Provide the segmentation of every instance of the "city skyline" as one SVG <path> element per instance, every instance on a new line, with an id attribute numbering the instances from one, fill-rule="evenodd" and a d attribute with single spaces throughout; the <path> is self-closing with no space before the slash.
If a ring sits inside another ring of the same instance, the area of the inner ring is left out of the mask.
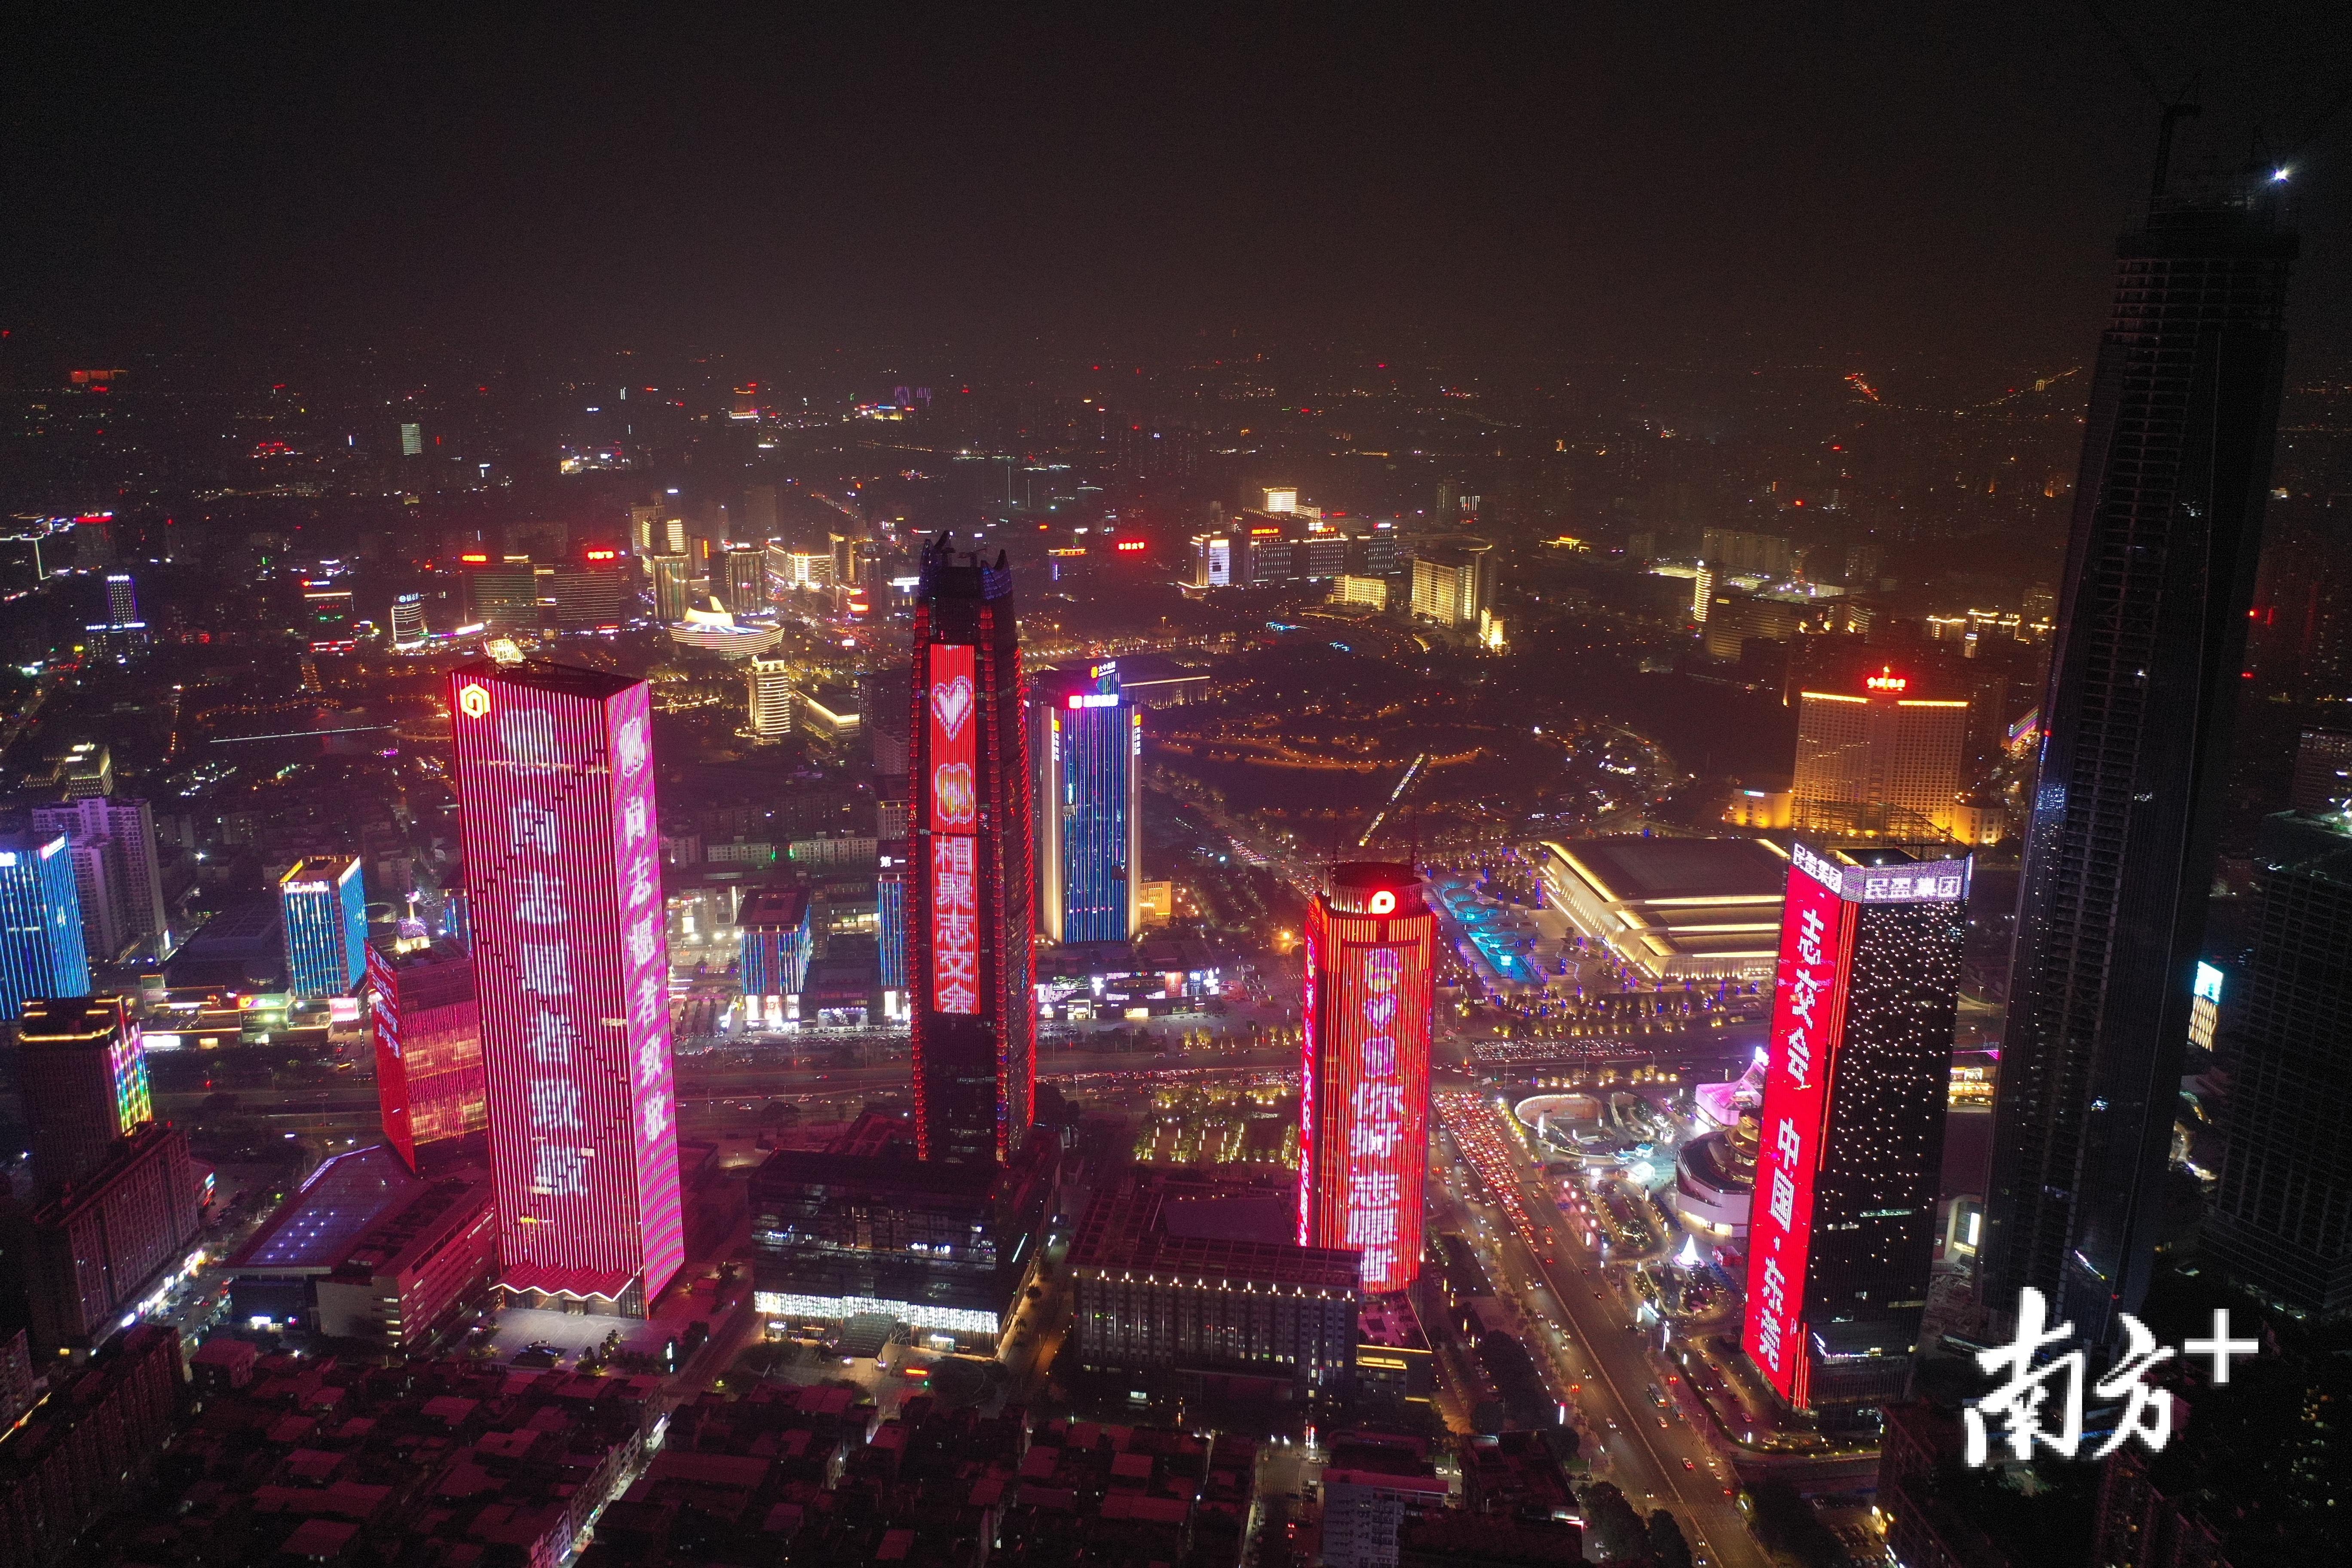
<path id="1" fill-rule="evenodd" d="M 2033 8 L 1811 11 L 635 15 L 570 26 L 307 13 L 114 28 L 43 17 L 4 57 L 13 267 L 0 283 L 0 1559 L 60 1563 L 899 1562 L 919 1568 L 1134 1560 L 1182 1568 L 1772 1567 L 2266 1568 L 2334 1560 L 2352 1467 L 2326 1416 L 2352 1396 L 2352 1171 L 2337 1154 L 2352 982 L 2352 348 L 2345 23 L 2309 0 Z"/>

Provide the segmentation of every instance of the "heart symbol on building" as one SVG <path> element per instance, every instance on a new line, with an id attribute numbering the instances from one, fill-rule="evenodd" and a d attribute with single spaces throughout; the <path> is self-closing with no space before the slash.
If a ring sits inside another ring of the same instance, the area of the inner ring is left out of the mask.
<path id="1" fill-rule="evenodd" d="M 955 826 L 967 826 L 976 819 L 976 805 L 971 767 L 968 763 L 941 763 L 933 770 L 934 810 L 940 822 Z"/>
<path id="2" fill-rule="evenodd" d="M 1376 1028 L 1385 1029 L 1393 1022 L 1397 1012 L 1397 999 L 1392 994 L 1370 997 L 1363 1006 L 1365 1020 Z"/>
<path id="3" fill-rule="evenodd" d="M 957 739 L 970 717 L 973 704 L 973 687 L 969 677 L 958 675 L 951 680 L 933 684 L 931 694 L 931 704 L 936 720 L 944 736 L 950 741 Z"/>

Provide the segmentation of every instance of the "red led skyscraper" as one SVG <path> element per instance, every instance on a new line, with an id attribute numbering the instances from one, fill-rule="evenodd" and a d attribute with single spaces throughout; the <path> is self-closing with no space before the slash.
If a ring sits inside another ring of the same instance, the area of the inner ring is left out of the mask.
<path id="1" fill-rule="evenodd" d="M 374 946 L 366 952 L 379 1095 L 385 1137 L 413 1172 L 439 1152 L 462 1150 L 475 1155 L 488 1120 L 479 1017 L 470 956 L 450 945 L 392 957 Z"/>
<path id="2" fill-rule="evenodd" d="M 535 660 L 515 665 L 473 664 L 452 672 L 451 701 L 467 887 L 499 1220 L 502 1283 L 527 1300 L 593 1300 L 614 1310 L 641 1313 L 677 1271 L 684 1258 L 672 1085 L 667 964 L 646 683 Z"/>
<path id="3" fill-rule="evenodd" d="M 1890 849 L 1825 859 L 1800 844 L 1792 847 L 1762 1108 L 1752 1213 L 1743 1349 L 1781 1394 L 1801 1410 L 1902 1396 L 1928 1283 L 1969 868 L 1968 859 L 1920 863 Z"/>
<path id="4" fill-rule="evenodd" d="M 908 917 L 917 1137 L 923 1160 L 1008 1164 L 1025 1141 L 1031 1120 L 1035 1068 L 1031 938 L 1033 869 L 1029 765 L 1011 574 L 1001 553 L 994 567 L 956 559 L 943 539 L 924 550 L 915 615 L 911 774 L 914 879 Z"/>
<path id="5" fill-rule="evenodd" d="M 1307 924 L 1299 1229 L 1299 1245 L 1360 1252 L 1362 1287 L 1368 1294 L 1402 1289 L 1418 1276 L 1422 1252 L 1423 1189 L 1426 1176 L 1435 925 L 1411 866 L 1360 862 L 1333 868 L 1329 890 L 1312 900 Z"/>

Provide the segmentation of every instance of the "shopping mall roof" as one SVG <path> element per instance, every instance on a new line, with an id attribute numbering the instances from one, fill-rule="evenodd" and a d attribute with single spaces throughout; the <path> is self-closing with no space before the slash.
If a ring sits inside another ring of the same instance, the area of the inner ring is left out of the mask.
<path id="1" fill-rule="evenodd" d="M 1624 962 L 1654 980 L 1759 977 L 1771 972 L 1788 873 L 1788 858 L 1768 840 L 1742 837 L 1685 838 L 1622 837 L 1547 844 L 1544 879 L 1547 897 L 1587 939 L 1603 942 Z"/>
<path id="2" fill-rule="evenodd" d="M 388 1144 L 380 1143 L 324 1161 L 229 1263 L 231 1272 L 329 1272 L 343 1261 L 354 1245 L 376 1220 L 407 1203 L 427 1183 L 411 1173 Z"/>

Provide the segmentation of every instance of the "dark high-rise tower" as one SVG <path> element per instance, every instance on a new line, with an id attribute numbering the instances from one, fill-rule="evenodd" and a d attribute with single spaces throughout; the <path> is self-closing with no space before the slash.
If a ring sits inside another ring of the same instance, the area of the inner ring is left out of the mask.
<path id="1" fill-rule="evenodd" d="M 2146 1289 L 2212 863 L 2216 808 L 2242 663 L 2283 378 L 2284 295 L 2296 239 L 2280 227 L 2269 189 L 2221 199 L 2156 199 L 2145 227 L 2120 241 L 2114 310 L 2098 353 L 2051 668 L 2038 785 L 2025 854 L 1998 1102 L 1986 1281 L 1988 1305 L 2007 1313 L 2025 1285 L 2050 1292 L 2085 1339 L 2105 1339 L 2116 1310 L 2136 1308 Z"/>
<path id="2" fill-rule="evenodd" d="M 2223 1120 L 2225 1148 L 2214 1205 L 2204 1227 L 2204 1247 L 2236 1279 L 2299 1311 L 2326 1316 L 2352 1307 L 2352 1164 L 2342 1141 L 2346 1117 L 2352 1114 L 2352 820 L 2331 811 L 2284 813 L 2266 821 L 2255 855 L 2263 867 L 2259 921 L 2251 954 L 2236 987 L 2217 1048 L 2231 1082 Z"/>
<path id="3" fill-rule="evenodd" d="M 915 615 L 911 750 L 913 879 L 908 913 L 917 1136 L 922 1159 L 955 1163 L 1008 1163 L 1026 1139 L 1031 1119 L 1034 1067 L 1034 1011 L 1032 1000 L 1032 818 L 1021 668 L 1010 573 L 1001 553 L 994 567 L 954 556 L 943 538 L 923 552 Z"/>

